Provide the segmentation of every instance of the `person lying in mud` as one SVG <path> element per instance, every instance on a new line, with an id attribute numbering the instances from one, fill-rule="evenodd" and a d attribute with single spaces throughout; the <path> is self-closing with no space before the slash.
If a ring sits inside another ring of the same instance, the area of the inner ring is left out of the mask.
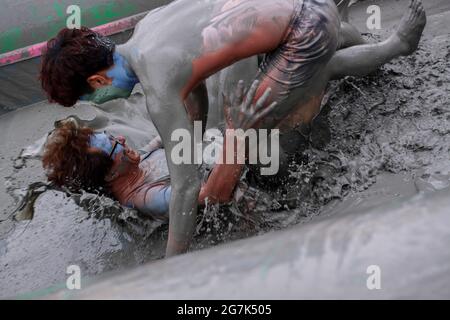
<path id="1" fill-rule="evenodd" d="M 365 76 L 396 57 L 409 55 L 416 50 L 426 23 L 426 17 L 421 0 L 411 0 L 409 7 L 398 27 L 386 41 L 367 45 L 357 30 L 341 19 L 334 0 L 178 0 L 164 7 L 151 11 L 136 27 L 132 38 L 125 44 L 116 46 L 106 38 L 86 28 L 75 30 L 64 29 L 53 39 L 49 41 L 43 59 L 41 76 L 42 86 L 51 100 L 66 106 L 72 106 L 83 96 L 108 85 L 130 91 L 138 80 L 143 86 L 149 113 L 164 143 L 172 185 L 169 234 L 166 256 L 184 252 L 188 249 L 195 226 L 198 199 L 201 188 L 201 182 L 195 162 L 176 165 L 170 155 L 177 142 L 170 139 L 175 129 L 184 129 L 193 136 L 193 120 L 206 121 L 208 110 L 205 79 L 236 62 L 255 55 L 266 55 L 254 79 L 260 80 L 254 100 L 256 101 L 271 87 L 270 95 L 264 107 L 277 103 L 277 107 L 258 122 L 253 122 L 252 129 L 278 129 L 287 132 L 299 128 L 302 134 L 320 110 L 321 101 L 329 81 L 347 76 Z M 210 178 L 214 187 L 208 195 L 212 201 L 221 201 L 229 199 L 239 178 L 243 165 L 220 164 L 215 166 Z M 348 5 L 349 0 L 343 0 L 343 6 Z"/>
<path id="2" fill-rule="evenodd" d="M 58 187 L 65 187 L 70 190 L 77 192 L 81 189 L 94 192 L 102 192 L 112 196 L 124 206 L 135 209 L 147 216 L 161 220 L 169 220 L 169 205 L 171 193 L 171 187 L 167 163 L 161 139 L 159 135 L 143 148 L 143 154 L 129 147 L 126 143 L 126 138 L 122 136 L 115 137 L 104 132 L 96 132 L 88 127 L 83 127 L 75 117 L 70 117 L 55 123 L 56 128 L 50 133 L 44 148 L 42 159 L 43 164 L 48 180 Z M 205 197 L 199 200 L 199 205 L 204 205 L 209 191 L 212 187 L 207 178 L 210 167 L 205 165 L 200 168 L 203 173 L 205 182 L 202 187 L 202 193 Z M 238 202 L 242 200 L 247 186 L 242 184 L 234 200 Z M 249 110 L 247 120 L 259 119 L 259 116 L 254 114 Z M 227 128 L 234 128 L 232 120 L 228 117 Z M 258 100 L 258 104 L 264 104 L 267 94 Z M 226 104 L 225 114 L 230 113 L 231 104 Z M 249 203 L 244 205 L 253 205 Z"/>

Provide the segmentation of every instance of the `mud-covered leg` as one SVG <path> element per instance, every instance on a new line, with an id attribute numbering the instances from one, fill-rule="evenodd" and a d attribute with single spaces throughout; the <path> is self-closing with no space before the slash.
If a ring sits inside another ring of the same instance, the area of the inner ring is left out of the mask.
<path id="1" fill-rule="evenodd" d="M 195 228 L 197 208 L 197 201 L 200 190 L 201 183 L 197 169 L 197 165 L 193 164 L 175 164 L 172 155 L 172 151 L 179 141 L 172 141 L 172 135 L 177 130 L 183 130 L 185 134 L 194 137 L 193 129 L 193 125 L 188 116 L 182 103 L 178 100 L 173 101 L 167 100 L 165 104 L 160 101 L 149 101 L 152 99 L 147 98 L 147 104 L 150 115 L 161 137 L 165 149 L 171 180 L 172 191 L 170 205 L 169 232 L 169 237 L 166 252 L 166 257 L 172 256 L 187 251 Z M 163 107 L 170 104 L 171 109 Z"/>
<path id="2" fill-rule="evenodd" d="M 366 44 L 366 42 L 359 31 L 356 27 L 347 22 L 341 22 L 341 26 L 339 34 L 339 39 L 338 50 L 346 48 L 357 45 L 361 45 Z"/>
<path id="3" fill-rule="evenodd" d="M 357 28 L 349 23 L 349 12 L 350 0 L 335 0 L 336 5 L 337 5 L 341 21 L 339 36 L 339 42 L 338 49 L 346 48 L 351 46 L 365 44 L 366 42 L 362 37 L 360 32 L 357 29 Z"/>
<path id="4" fill-rule="evenodd" d="M 352 0 L 334 0 L 337 7 L 342 21 L 348 23 L 349 21 L 349 9 L 350 1 Z"/>
<path id="5" fill-rule="evenodd" d="M 417 48 L 426 23 L 426 15 L 422 4 L 420 0 L 412 0 L 407 12 L 402 19 L 397 29 L 390 38 L 385 41 L 375 44 L 354 46 L 337 51 L 327 66 L 327 72 L 330 79 L 338 79 L 347 76 L 364 76 L 373 72 L 384 64 L 397 57 L 412 54 Z"/>

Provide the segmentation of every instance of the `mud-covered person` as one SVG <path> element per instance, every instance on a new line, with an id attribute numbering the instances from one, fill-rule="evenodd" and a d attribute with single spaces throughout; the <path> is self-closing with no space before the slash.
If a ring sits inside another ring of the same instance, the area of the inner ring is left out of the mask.
<path id="1" fill-rule="evenodd" d="M 255 77 L 259 82 L 255 99 L 260 98 L 269 87 L 272 91 L 264 107 L 277 103 L 276 109 L 260 121 L 253 123 L 253 128 L 280 128 L 283 132 L 307 125 L 319 113 L 322 97 L 329 80 L 350 76 L 364 76 L 396 57 L 410 54 L 416 50 L 426 22 L 426 16 L 420 0 L 412 0 L 399 26 L 387 40 L 374 44 L 366 44 L 357 30 L 341 19 L 334 0 L 178 0 L 164 7 L 151 11 L 136 27 L 132 37 L 125 45 L 115 46 L 107 39 L 86 28 L 79 30 L 62 30 L 55 39 L 49 40 L 41 72 L 42 85 L 51 100 L 70 107 L 82 96 L 109 85 L 129 92 L 138 80 L 143 86 L 149 113 L 164 143 L 172 185 L 169 236 L 166 252 L 167 257 L 188 250 L 195 226 L 197 207 L 201 183 L 196 164 L 175 164 L 170 155 L 177 142 L 170 139 L 175 129 L 186 129 L 193 137 L 193 120 L 206 121 L 208 109 L 207 94 L 204 79 L 240 60 L 259 54 L 266 54 Z M 214 201 L 229 200 L 238 179 L 242 165 L 216 165 L 211 177 L 215 187 L 208 196 Z"/>
<path id="2" fill-rule="evenodd" d="M 124 206 L 135 209 L 146 216 L 156 219 L 169 221 L 169 204 L 172 191 L 166 157 L 161 139 L 159 135 L 138 151 L 128 146 L 124 136 L 115 136 L 102 132 L 96 132 L 92 129 L 81 124 L 75 116 L 56 122 L 56 127 L 49 135 L 45 144 L 42 161 L 48 180 L 58 187 L 64 187 L 78 193 L 81 189 L 92 192 L 97 192 L 111 196 Z M 208 178 L 211 168 L 207 164 L 198 169 L 204 178 L 201 193 L 205 198 L 199 198 L 199 205 L 203 205 L 211 190 L 215 190 Z M 246 184 L 242 183 L 234 194 L 234 201 L 239 202 L 248 211 L 254 205 L 253 201 L 246 202 L 244 196 L 248 188 Z M 257 120 L 261 116 L 248 112 L 248 120 Z M 234 128 L 233 120 L 228 117 L 226 129 Z M 225 113 L 229 114 L 233 104 L 225 104 Z M 259 98 L 259 104 L 264 104 L 267 96 Z"/>

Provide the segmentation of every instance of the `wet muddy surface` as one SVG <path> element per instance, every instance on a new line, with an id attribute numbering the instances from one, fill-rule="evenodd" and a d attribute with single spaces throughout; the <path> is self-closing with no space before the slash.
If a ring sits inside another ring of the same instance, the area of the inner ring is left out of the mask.
<path id="1" fill-rule="evenodd" d="M 330 84 L 321 115 L 314 121 L 310 145 L 291 167 L 289 180 L 275 191 L 257 192 L 249 195 L 257 200 L 258 207 L 250 215 L 237 205 L 207 208 L 199 218 L 193 250 L 209 247 L 228 241 L 287 228 L 314 220 L 338 215 L 349 209 L 367 210 L 395 199 L 406 201 L 416 193 L 449 189 L 450 183 L 450 38 L 447 34 L 434 37 L 427 35 L 415 55 L 393 61 L 371 76 L 360 79 L 350 77 Z M 137 265 L 162 257 L 168 227 L 140 217 L 135 211 L 125 209 L 110 199 L 88 194 L 70 198 L 60 192 L 47 191 L 37 199 L 33 220 L 13 221 L 11 214 L 29 184 L 45 180 L 38 160 L 17 158 L 22 149 L 46 134 L 54 120 L 75 113 L 66 110 L 49 116 L 44 103 L 32 110 L 21 110 L 21 114 L 34 112 L 41 125 L 32 124 L 9 147 L 3 140 L 0 158 L 0 173 L 4 179 L 4 193 L 1 197 L 3 213 L 0 218 L 0 297 L 12 296 L 31 291 L 50 287 L 57 288 L 64 285 L 67 265 L 78 264 L 85 275 L 93 275 Z M 143 95 L 135 92 L 130 102 L 116 101 L 95 112 L 84 104 L 75 112 L 87 119 L 95 119 L 93 123 L 114 133 L 131 136 L 137 148 L 156 133 L 145 114 Z M 9 138 L 16 138 L 10 124 L 19 115 L 0 118 Z M 370 41 L 376 41 L 379 36 L 371 36 Z M 145 132 L 137 128 L 148 128 Z"/>

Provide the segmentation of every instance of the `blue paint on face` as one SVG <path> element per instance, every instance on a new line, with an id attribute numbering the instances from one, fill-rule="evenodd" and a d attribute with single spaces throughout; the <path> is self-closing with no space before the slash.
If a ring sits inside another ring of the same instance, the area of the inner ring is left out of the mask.
<path id="1" fill-rule="evenodd" d="M 100 104 L 102 104 L 108 101 L 119 98 L 128 98 L 137 83 L 139 83 L 139 80 L 128 63 L 125 58 L 115 51 L 113 57 L 114 64 L 110 70 L 105 74 L 112 79 L 112 85 L 95 90 L 93 93 L 84 95 L 79 98 L 82 101 L 91 101 Z"/>
<path id="2" fill-rule="evenodd" d="M 110 155 L 113 149 L 114 145 L 110 138 L 111 137 L 104 133 L 97 133 L 90 136 L 90 146 L 93 147 L 103 150 L 107 155 Z M 124 151 L 124 147 L 120 144 L 117 144 L 117 145 L 112 156 L 113 157 L 120 153 Z"/>
<path id="3" fill-rule="evenodd" d="M 113 55 L 114 65 L 111 70 L 106 73 L 108 77 L 113 79 L 112 86 L 118 88 L 127 90 L 132 91 L 134 87 L 139 81 L 136 75 L 133 71 L 128 63 L 125 58 L 116 52 Z"/>

